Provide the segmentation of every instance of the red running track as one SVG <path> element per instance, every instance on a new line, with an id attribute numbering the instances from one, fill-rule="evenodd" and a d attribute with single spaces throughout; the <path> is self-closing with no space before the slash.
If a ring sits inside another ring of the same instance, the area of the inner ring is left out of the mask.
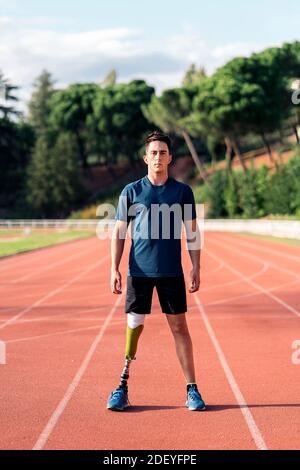
<path id="1" fill-rule="evenodd" d="M 0 402 L 0 449 L 300 449 L 300 366 L 292 362 L 292 343 L 300 338 L 300 249 L 274 242 L 226 233 L 208 232 L 205 236 L 202 258 L 201 285 L 198 294 L 188 294 L 188 321 L 193 341 L 198 384 L 208 406 L 207 412 L 190 412 L 185 407 L 185 382 L 176 355 L 172 337 L 155 295 L 152 315 L 146 319 L 145 329 L 140 339 L 137 360 L 132 364 L 129 388 L 132 408 L 120 414 L 106 410 L 107 397 L 118 382 L 123 363 L 126 317 L 123 311 L 124 297 L 111 294 L 109 287 L 110 262 L 109 255 L 109 240 L 87 239 L 9 258 L 0 261 L 0 339 L 6 343 L 7 363 L 0 366 L 1 385 Z M 188 255 L 183 244 L 183 260 L 187 279 L 190 267 Z M 128 242 L 122 264 L 123 279 L 126 281 Z"/>

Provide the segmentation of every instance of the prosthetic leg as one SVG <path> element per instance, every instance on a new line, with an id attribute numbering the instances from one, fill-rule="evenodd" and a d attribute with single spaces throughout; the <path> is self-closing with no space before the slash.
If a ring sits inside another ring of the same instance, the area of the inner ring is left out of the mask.
<path id="1" fill-rule="evenodd" d="M 127 382 L 129 378 L 129 370 L 131 361 L 136 359 L 135 354 L 136 356 L 137 347 L 139 338 L 143 330 L 144 326 L 145 314 L 137 314 L 133 312 L 127 313 L 127 317 L 126 345 L 125 352 L 125 365 L 122 372 L 119 386 L 127 389 Z"/>
<path id="2" fill-rule="evenodd" d="M 129 369 L 131 361 L 135 359 L 135 355 L 137 350 L 138 341 L 144 327 L 143 325 L 145 316 L 144 314 L 136 314 L 132 312 L 128 313 L 127 322 L 126 344 L 125 355 L 125 365 L 121 375 L 120 385 L 112 392 L 108 400 L 107 405 L 107 409 L 115 411 L 122 411 L 126 408 L 130 406 L 128 395 L 128 391 L 127 382 L 129 378 Z"/>

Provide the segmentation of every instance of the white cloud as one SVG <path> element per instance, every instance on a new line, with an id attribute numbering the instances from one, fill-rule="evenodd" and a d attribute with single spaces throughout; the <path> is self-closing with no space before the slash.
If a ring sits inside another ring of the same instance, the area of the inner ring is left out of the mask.
<path id="1" fill-rule="evenodd" d="M 40 73 L 45 68 L 51 72 L 57 81 L 57 85 L 74 82 L 87 81 L 100 81 L 112 67 L 117 69 L 120 80 L 129 80 L 133 78 L 145 79 L 152 85 L 156 87 L 158 92 L 165 88 L 179 86 L 184 73 L 189 64 L 193 62 L 206 68 L 209 73 L 236 55 L 248 55 L 254 51 L 262 49 L 268 45 L 238 43 L 221 45 L 217 47 L 212 47 L 196 32 L 186 24 L 178 34 L 169 37 L 164 40 L 146 40 L 141 30 L 125 28 L 106 29 L 84 32 L 71 32 L 55 31 L 52 25 L 56 20 L 41 17 L 25 22 L 21 20 L 17 22 L 8 16 L 1 16 L 0 21 L 0 43 L 1 71 L 14 83 L 21 87 L 20 98 L 28 100 L 34 80 Z"/>
<path id="2" fill-rule="evenodd" d="M 1 25 L 5 26 L 13 23 L 13 21 L 11 17 L 7 16 L 1 16 L 0 19 L 0 25 Z M 1 7 L 1 2 L 0 5 Z"/>
<path id="3" fill-rule="evenodd" d="M 213 73 L 214 70 L 236 56 L 241 56 L 248 57 L 251 53 L 260 51 L 272 44 L 245 43 L 241 42 L 230 43 L 215 47 L 210 46 L 199 34 L 188 27 L 184 27 L 185 31 L 182 33 L 172 37 L 170 39 L 166 45 L 168 52 L 173 56 L 177 56 L 184 57 L 189 64 L 194 63 L 198 66 L 204 66 L 208 73 Z"/>
<path id="4" fill-rule="evenodd" d="M 102 30 L 79 33 L 66 33 L 49 30 L 40 30 L 21 28 L 13 31 L 12 25 L 8 19 L 2 17 L 0 21 L 3 25 L 0 40 L 1 67 L 6 76 L 21 86 L 29 87 L 40 72 L 42 68 L 47 68 L 60 80 L 64 80 L 65 76 L 73 76 L 76 82 L 77 74 L 102 61 L 116 61 L 132 57 L 140 52 L 140 48 L 136 39 L 138 32 L 123 28 Z M 100 77 L 90 77 L 91 80 Z"/>
<path id="5" fill-rule="evenodd" d="M 248 56 L 254 52 L 258 52 L 262 50 L 266 47 L 266 44 L 248 43 L 244 43 L 238 42 L 231 44 L 226 44 L 222 46 L 214 48 L 212 52 L 212 57 L 218 61 L 225 61 L 237 56 Z"/>
<path id="6" fill-rule="evenodd" d="M 209 50 L 207 45 L 203 39 L 196 33 L 192 31 L 188 33 L 179 34 L 170 38 L 166 45 L 166 47 L 170 54 L 176 56 L 185 57 L 186 61 L 191 63 L 195 62 L 197 63 L 201 60 L 207 60 L 209 55 Z"/>

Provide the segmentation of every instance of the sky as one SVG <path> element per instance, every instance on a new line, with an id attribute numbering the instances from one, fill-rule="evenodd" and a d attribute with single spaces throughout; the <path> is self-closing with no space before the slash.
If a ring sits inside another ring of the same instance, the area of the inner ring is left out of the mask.
<path id="1" fill-rule="evenodd" d="M 246 56 L 270 46 L 279 46 L 284 42 L 300 40 L 300 0 L 254 0 L 250 1 L 231 0 L 83 0 L 0 0 L 0 71 L 13 83 L 20 87 L 18 94 L 23 106 L 28 101 L 35 78 L 46 68 L 52 73 L 58 87 L 64 87 L 71 83 L 101 81 L 113 67 L 117 70 L 119 82 L 126 82 L 132 79 L 144 79 L 160 93 L 164 89 L 180 85 L 185 71 L 191 63 L 204 67 L 209 74 L 235 56 Z"/>

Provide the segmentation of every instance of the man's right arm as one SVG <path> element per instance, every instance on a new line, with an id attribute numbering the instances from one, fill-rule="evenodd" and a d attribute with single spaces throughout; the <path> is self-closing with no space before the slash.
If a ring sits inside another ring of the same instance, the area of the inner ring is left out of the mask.
<path id="1" fill-rule="evenodd" d="M 113 231 L 111 243 L 111 289 L 112 293 L 118 294 L 122 294 L 122 283 L 121 274 L 119 268 L 120 263 L 124 249 L 126 235 L 128 223 L 125 221 L 117 220 Z"/>

